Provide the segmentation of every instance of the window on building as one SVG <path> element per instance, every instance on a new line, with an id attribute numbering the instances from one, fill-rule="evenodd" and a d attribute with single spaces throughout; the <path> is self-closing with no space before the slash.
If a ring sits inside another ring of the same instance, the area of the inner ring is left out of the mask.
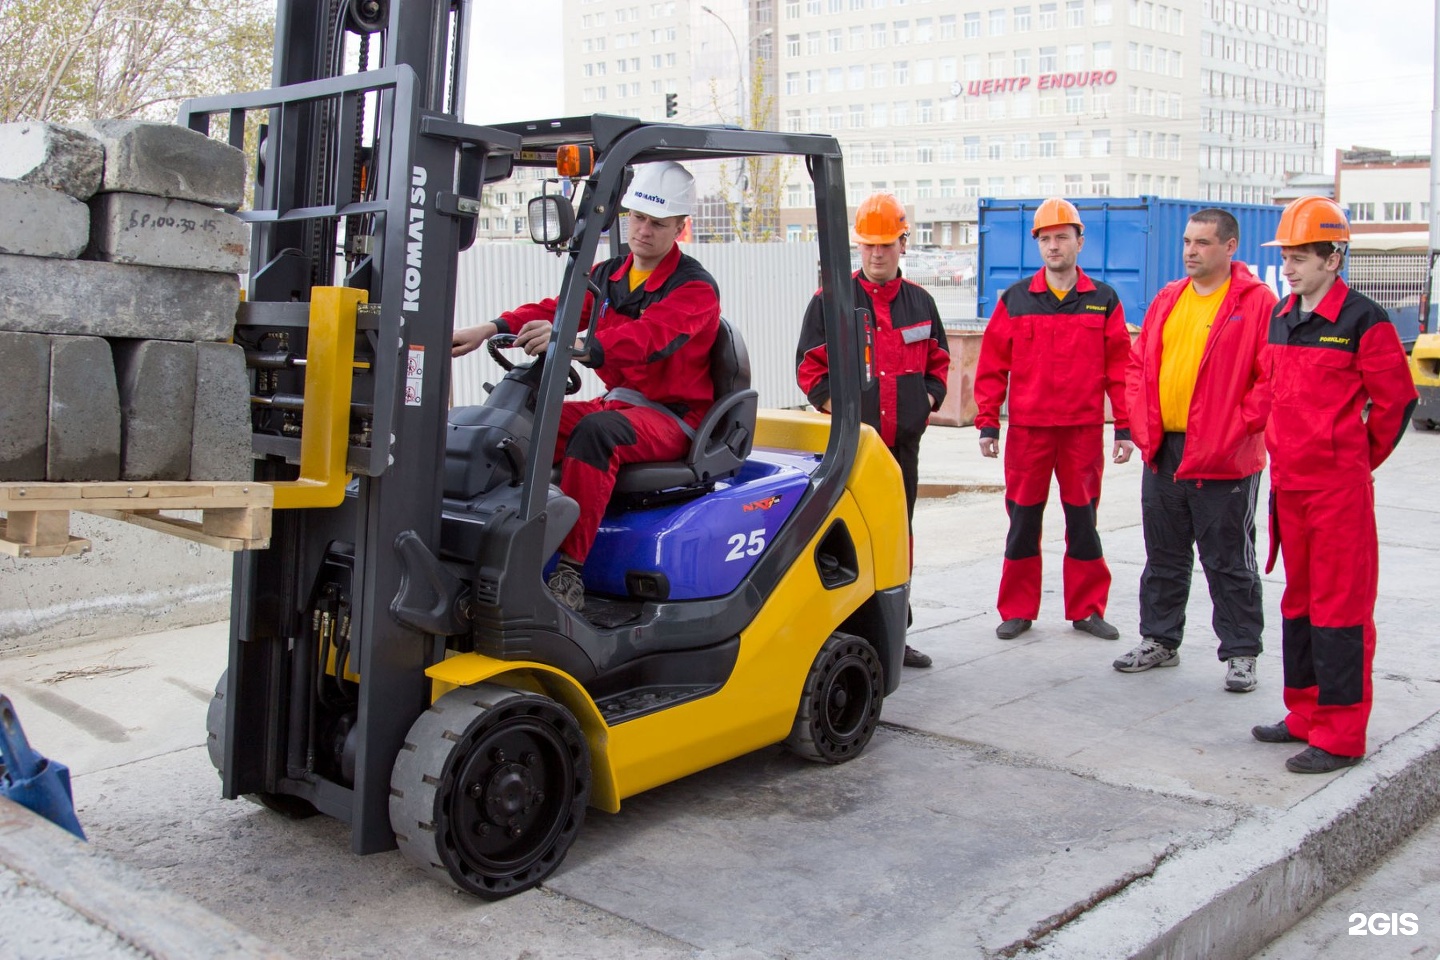
<path id="1" fill-rule="evenodd" d="M 1057 141 L 1056 133 L 1051 132 L 1041 132 L 1038 137 L 1039 144 L 1038 155 L 1042 160 L 1056 157 Z"/>
<path id="2" fill-rule="evenodd" d="M 995 79 L 1001 78 L 1005 76 L 1005 72 L 1007 56 L 1004 52 L 993 52 L 988 55 L 988 77 Z"/>
<path id="3" fill-rule="evenodd" d="M 952 14 L 938 17 L 939 31 L 939 39 L 942 41 L 955 39 L 956 33 L 956 16 Z"/>
<path id="4" fill-rule="evenodd" d="M 849 108 L 849 126 L 853 129 L 864 128 L 864 105 L 858 104 L 852 104 Z"/>
<path id="5" fill-rule="evenodd" d="M 1004 159 L 1005 138 L 1002 136 L 990 136 L 987 142 L 987 159 L 993 161 L 1000 161 Z"/>
<path id="6" fill-rule="evenodd" d="M 859 90 L 864 88 L 865 72 L 865 66 L 856 64 L 849 67 L 848 72 L 849 81 L 847 86 L 852 90 Z"/>
<path id="7" fill-rule="evenodd" d="M 1110 174 L 1092 174 L 1090 178 L 1090 194 L 1100 196 L 1107 196 L 1111 195 Z"/>
<path id="8" fill-rule="evenodd" d="M 841 29 L 832 29 L 827 32 L 827 51 L 832 54 L 842 52 L 843 48 L 842 33 Z"/>
<path id="9" fill-rule="evenodd" d="M 901 86 L 908 85 L 909 81 L 909 61 L 894 61 L 894 82 L 896 86 Z"/>
<path id="10" fill-rule="evenodd" d="M 1007 11 L 1003 8 L 989 10 L 987 18 L 988 20 L 988 32 L 989 36 L 996 37 L 1001 36 L 1005 33 L 1005 29 L 1007 17 Z"/>
<path id="11" fill-rule="evenodd" d="M 842 129 L 844 124 L 844 111 L 842 107 L 838 106 L 830 106 L 827 111 L 827 128 L 832 131 L 837 131 Z"/>
<path id="12" fill-rule="evenodd" d="M 980 138 L 977 136 L 965 136 L 962 141 L 962 159 L 967 162 L 973 162 L 980 160 Z"/>
<path id="13" fill-rule="evenodd" d="M 910 22 L 907 20 L 899 20 L 893 22 L 893 42 L 897 45 L 904 45 L 910 43 Z"/>
<path id="14" fill-rule="evenodd" d="M 822 5 L 821 0 L 805 0 L 805 6 L 806 14 L 810 16 L 819 16 L 822 12 Z"/>
<path id="15" fill-rule="evenodd" d="M 944 164 L 952 164 L 956 161 L 957 151 L 957 142 L 952 139 L 942 140 L 939 146 L 938 158 L 938 162 Z"/>
<path id="16" fill-rule="evenodd" d="M 895 101 L 892 105 L 892 113 L 894 125 L 901 126 L 909 125 L 910 121 L 909 108 L 909 101 Z"/>
<path id="17" fill-rule="evenodd" d="M 797 19 L 800 15 L 800 0 L 786 0 L 785 7 L 785 19 Z"/>
<path id="18" fill-rule="evenodd" d="M 890 155 L 891 145 L 887 142 L 873 142 L 872 147 L 875 165 L 883 166 L 890 164 Z"/>
<path id="19" fill-rule="evenodd" d="M 916 43 L 927 43 L 933 40 L 934 29 L 933 28 L 933 18 L 920 18 L 915 21 L 915 30 L 914 39 Z"/>
<path id="20" fill-rule="evenodd" d="M 965 39 L 975 39 L 981 36 L 980 28 L 981 24 L 979 12 L 971 12 L 963 14 L 963 32 L 962 34 Z"/>
<path id="21" fill-rule="evenodd" d="M 1063 196 L 1078 196 L 1083 190 L 1082 184 L 1083 178 L 1081 174 L 1065 174 L 1063 182 Z"/>
<path id="22" fill-rule="evenodd" d="M 1057 4 L 1053 2 L 1048 3 L 1039 3 L 1038 10 L 1037 28 L 1043 30 L 1057 28 Z"/>
<path id="23" fill-rule="evenodd" d="M 916 101 L 916 122 L 920 124 L 928 124 L 934 122 L 934 101 L 930 99 L 921 99 Z"/>
<path id="24" fill-rule="evenodd" d="M 865 31 L 863 26 L 850 26 L 848 34 L 848 42 L 850 51 L 860 50 L 864 48 Z"/>
<path id="25" fill-rule="evenodd" d="M 914 84 L 919 85 L 928 84 L 934 82 L 934 61 L 928 58 L 915 61 Z"/>
<path id="26" fill-rule="evenodd" d="M 1043 117 L 1053 117 L 1058 115 L 1059 100 L 1059 96 L 1045 96 L 1040 98 L 1039 103 L 1038 116 Z"/>
<path id="27" fill-rule="evenodd" d="M 1383 219 L 1388 222 L 1412 222 L 1412 204 L 1408 202 L 1384 202 L 1383 207 Z"/>
<path id="28" fill-rule="evenodd" d="M 1066 28 L 1076 28 L 1083 27 L 1085 19 L 1084 12 L 1085 0 L 1066 0 Z"/>
<path id="29" fill-rule="evenodd" d="M 973 178 L 965 178 L 963 181 L 962 189 L 964 197 L 976 197 L 980 196 L 980 179 L 977 177 Z"/>
<path id="30" fill-rule="evenodd" d="M 809 56 L 818 56 L 821 52 L 821 34 L 817 31 L 813 31 L 806 34 L 806 54 Z"/>
<path id="31" fill-rule="evenodd" d="M 909 201 L 910 197 L 910 185 L 909 181 L 896 181 L 893 193 L 900 202 L 905 203 Z"/>
<path id="32" fill-rule="evenodd" d="M 1014 30 L 1016 33 L 1027 32 L 1031 29 L 1031 9 L 1029 5 L 1023 5 L 1014 7 L 1013 20 Z"/>
<path id="33" fill-rule="evenodd" d="M 1053 73 L 1058 72 L 1058 48 L 1053 46 L 1047 47 L 1040 47 L 1037 66 L 1040 73 Z"/>
<path id="34" fill-rule="evenodd" d="M 1070 71 L 1081 71 L 1085 69 L 1085 46 L 1081 44 L 1068 44 L 1065 49 L 1065 70 Z"/>
<path id="35" fill-rule="evenodd" d="M 797 110 L 787 110 L 785 114 L 785 128 L 787 132 L 803 132 L 803 124 L 801 111 Z"/>
<path id="36" fill-rule="evenodd" d="M 844 72 L 842 68 L 838 67 L 830 67 L 826 73 L 826 92 L 841 92 L 844 88 Z"/>
<path id="37" fill-rule="evenodd" d="M 1086 136 L 1084 131 L 1066 131 L 1064 141 L 1064 157 L 1069 158 L 1079 158 L 1083 156 L 1083 150 Z"/>
<path id="38" fill-rule="evenodd" d="M 1013 135 L 1012 144 L 1012 158 L 1017 161 L 1022 161 L 1030 159 L 1030 135 L 1026 133 L 1018 133 Z"/>
<path id="39" fill-rule="evenodd" d="M 888 84 L 890 68 L 889 64 L 873 64 L 871 67 L 871 86 L 875 88 L 885 88 Z"/>
<path id="40" fill-rule="evenodd" d="M 987 115 L 989 119 L 994 120 L 1003 119 L 1006 115 L 1006 101 L 1004 97 L 1000 96 L 992 96 L 988 98 L 987 109 Z"/>
<path id="41" fill-rule="evenodd" d="M 1113 13 L 1111 0 L 1094 0 L 1092 16 L 1093 16 L 1093 24 L 1097 26 L 1109 26 L 1113 21 Z"/>
<path id="42" fill-rule="evenodd" d="M 953 178 L 939 179 L 939 194 L 940 198 L 955 198 L 958 194 L 958 187 L 957 180 Z"/>
<path id="43" fill-rule="evenodd" d="M 819 70 L 806 70 L 806 91 L 809 95 L 821 92 L 821 74 Z"/>
<path id="44" fill-rule="evenodd" d="M 1028 75 L 1030 68 L 1030 59 L 1031 51 L 1028 49 L 1016 49 L 1014 52 L 1014 66 L 1013 73 L 1018 76 Z"/>
<path id="45" fill-rule="evenodd" d="M 1090 156 L 1095 157 L 1109 157 L 1111 153 L 1110 131 L 1106 129 L 1096 129 L 1091 132 L 1091 147 Z"/>
<path id="46" fill-rule="evenodd" d="M 958 62 L 954 56 L 940 58 L 938 62 L 939 66 L 939 72 L 938 79 L 943 82 L 951 82 L 958 78 Z"/>
<path id="47" fill-rule="evenodd" d="M 800 54 L 800 34 L 788 34 L 786 37 L 786 53 L 787 57 L 798 57 Z"/>
<path id="48" fill-rule="evenodd" d="M 935 144 L 931 141 L 922 141 L 917 144 L 916 153 L 916 164 L 933 164 L 935 160 Z"/>
<path id="49" fill-rule="evenodd" d="M 1375 219 L 1375 203 L 1371 202 L 1355 203 L 1350 204 L 1350 218 L 1352 222 L 1373 222 Z"/>
<path id="50" fill-rule="evenodd" d="M 1107 70 L 1113 67 L 1112 45 L 1110 40 L 1092 43 L 1092 62 L 1095 70 Z"/>
<path id="51" fill-rule="evenodd" d="M 888 125 L 888 104 L 884 103 L 876 103 L 871 105 L 871 127 L 884 127 Z"/>

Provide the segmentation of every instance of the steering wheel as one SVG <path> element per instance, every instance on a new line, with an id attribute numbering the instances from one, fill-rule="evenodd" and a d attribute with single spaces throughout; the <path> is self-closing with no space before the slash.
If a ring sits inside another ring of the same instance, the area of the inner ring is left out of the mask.
<path id="1" fill-rule="evenodd" d="M 507 373 L 515 368 L 515 364 L 499 351 L 514 347 L 517 335 L 506 333 L 498 333 L 486 340 L 485 344 L 489 356 Z M 567 371 L 567 377 L 566 388 L 564 392 L 566 396 L 572 395 L 580 391 L 582 387 L 581 377 L 572 364 Z"/>

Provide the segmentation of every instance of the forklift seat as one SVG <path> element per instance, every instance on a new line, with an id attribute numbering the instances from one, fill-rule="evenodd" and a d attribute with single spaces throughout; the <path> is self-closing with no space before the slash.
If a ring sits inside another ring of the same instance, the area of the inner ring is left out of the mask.
<path id="1" fill-rule="evenodd" d="M 619 468 L 614 491 L 633 501 L 648 502 L 654 495 L 665 494 L 659 499 L 666 500 L 708 492 L 717 480 L 731 476 L 739 471 L 752 449 L 758 409 L 758 394 L 750 385 L 750 367 L 747 350 L 739 332 L 722 316 L 710 354 L 710 365 L 715 401 L 698 426 L 689 452 L 683 461 L 634 463 Z"/>

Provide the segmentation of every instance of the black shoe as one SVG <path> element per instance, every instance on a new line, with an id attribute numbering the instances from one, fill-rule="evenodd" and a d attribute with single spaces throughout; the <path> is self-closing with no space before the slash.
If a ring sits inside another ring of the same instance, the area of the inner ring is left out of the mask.
<path id="1" fill-rule="evenodd" d="M 1252 736 L 1259 742 L 1271 743 L 1306 742 L 1301 738 L 1297 737 L 1292 734 L 1283 720 L 1273 725 L 1258 725 L 1252 728 Z"/>
<path id="2" fill-rule="evenodd" d="M 1286 761 L 1286 768 L 1291 772 L 1305 774 L 1318 774 L 1327 773 L 1358 764 L 1362 758 L 1336 755 L 1318 747 L 1311 746 Z"/>
<path id="3" fill-rule="evenodd" d="M 1073 628 L 1104 640 L 1118 640 L 1120 635 L 1118 629 L 1106 621 L 1097 613 L 1092 613 L 1088 618 L 1072 621 Z"/>
<path id="4" fill-rule="evenodd" d="M 1029 619 L 1014 618 L 1003 621 L 996 629 L 996 637 L 1007 640 L 1016 638 L 1031 628 L 1033 622 Z"/>
<path id="5" fill-rule="evenodd" d="M 927 668 L 931 666 L 933 661 L 931 657 L 911 647 L 907 644 L 904 651 L 903 665 L 907 667 L 920 668 Z"/>

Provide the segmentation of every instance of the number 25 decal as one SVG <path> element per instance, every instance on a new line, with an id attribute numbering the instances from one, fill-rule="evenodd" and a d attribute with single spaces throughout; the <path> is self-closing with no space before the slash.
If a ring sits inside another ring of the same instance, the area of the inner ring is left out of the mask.
<path id="1" fill-rule="evenodd" d="M 729 561 L 742 560 L 747 556 L 757 556 L 765 549 L 765 530 L 761 528 L 750 532 L 748 536 L 743 533 L 738 533 L 729 537 L 727 541 L 730 547 L 725 559 Z"/>

